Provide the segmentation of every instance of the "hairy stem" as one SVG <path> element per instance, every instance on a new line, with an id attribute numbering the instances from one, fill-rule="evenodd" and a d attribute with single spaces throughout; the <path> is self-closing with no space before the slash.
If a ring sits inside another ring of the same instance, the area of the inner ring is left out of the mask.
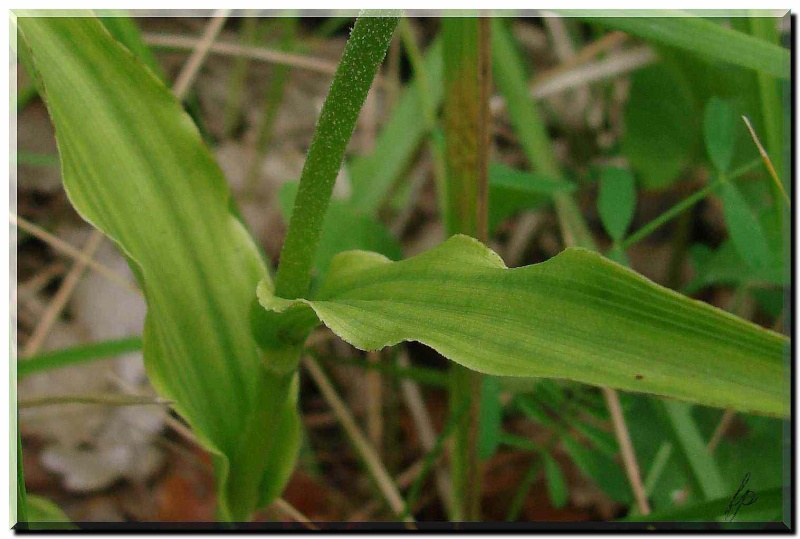
<path id="1" fill-rule="evenodd" d="M 374 13 L 365 12 L 357 20 L 347 44 L 321 113 L 303 170 L 275 281 L 276 295 L 293 300 L 306 294 L 311 280 L 311 271 L 324 218 L 343 157 L 365 99 L 387 50 L 399 18 L 396 11 L 383 18 Z"/>

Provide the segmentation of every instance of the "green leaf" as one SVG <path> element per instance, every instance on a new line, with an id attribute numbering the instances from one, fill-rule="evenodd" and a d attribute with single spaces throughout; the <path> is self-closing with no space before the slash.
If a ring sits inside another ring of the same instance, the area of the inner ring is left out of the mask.
<path id="1" fill-rule="evenodd" d="M 159 78 L 163 80 L 164 76 L 163 71 L 151 49 L 146 45 L 142 38 L 140 30 L 133 18 L 129 16 L 125 10 L 103 10 L 102 14 L 99 18 L 107 30 L 111 33 L 113 37 L 123 45 L 135 56 L 140 60 Z"/>
<path id="2" fill-rule="evenodd" d="M 722 284 L 729 285 L 741 285 L 756 282 L 779 286 L 783 283 L 783 266 L 776 262 L 762 269 L 753 268 L 745 262 L 731 240 L 726 240 L 714 251 L 704 245 L 696 244 L 690 248 L 690 258 L 697 274 L 696 278 L 685 287 L 684 293 L 692 294 L 705 287 Z"/>
<path id="3" fill-rule="evenodd" d="M 597 16 L 593 13 L 584 11 L 558 10 L 559 13 L 575 15 L 585 20 L 605 27 L 623 31 L 631 35 L 656 43 L 678 48 L 719 61 L 732 64 L 777 76 L 788 80 L 790 75 L 790 55 L 789 51 L 771 43 L 725 27 L 720 24 L 692 15 L 688 12 L 675 10 L 643 11 L 629 11 L 626 17 Z"/>
<path id="4" fill-rule="evenodd" d="M 566 484 L 559 465 L 551 455 L 543 451 L 541 455 L 544 460 L 544 467 L 547 484 L 548 497 L 555 508 L 562 508 L 567 504 L 568 498 L 568 492 Z"/>
<path id="5" fill-rule="evenodd" d="M 332 199 L 324 219 L 319 244 L 314 261 L 314 268 L 319 278 L 323 277 L 335 255 L 346 250 L 365 250 L 374 251 L 394 260 L 399 260 L 402 256 L 401 247 L 381 222 L 374 218 L 355 209 L 351 203 Z M 284 218 L 288 221 L 293 207 L 298 187 L 298 182 L 287 182 L 279 191 L 279 202 Z"/>
<path id="6" fill-rule="evenodd" d="M 734 108 L 729 102 L 713 96 L 707 103 L 704 118 L 704 133 L 706 148 L 710 160 L 719 172 L 726 172 L 729 168 L 734 153 L 736 128 L 737 123 Z"/>
<path id="7" fill-rule="evenodd" d="M 689 96 L 675 76 L 661 65 L 653 65 L 633 73 L 629 98 L 624 111 L 625 130 L 622 141 L 622 149 L 631 166 L 647 188 L 663 188 L 675 181 L 691 161 L 699 139 L 699 126 L 695 119 L 695 112 Z"/>
<path id="8" fill-rule="evenodd" d="M 28 529 L 35 530 L 70 530 L 79 529 L 72 522 L 68 516 L 53 502 L 45 498 L 38 496 L 29 494 L 27 497 L 27 514 Z"/>
<path id="9" fill-rule="evenodd" d="M 502 221 L 520 210 L 537 208 L 552 202 L 553 196 L 558 193 L 569 193 L 575 191 L 575 185 L 571 182 L 557 180 L 541 173 L 521 171 L 498 162 L 492 162 L 489 166 L 489 229 L 491 233 Z"/>
<path id="10" fill-rule="evenodd" d="M 255 245 L 239 221 L 228 211 L 230 195 L 224 176 L 187 115 L 166 87 L 136 58 L 113 39 L 95 17 L 29 17 L 18 14 L 18 23 L 24 43 L 31 49 L 57 135 L 65 187 L 70 200 L 82 217 L 110 237 L 126 256 L 145 293 L 148 308 L 143 337 L 144 358 L 149 377 L 161 396 L 170 399 L 214 458 L 220 514 L 225 519 L 244 520 L 279 494 L 293 469 L 299 442 L 299 419 L 296 408 L 296 377 L 271 372 L 271 355 L 260 354 L 249 325 L 256 283 L 269 277 Z"/>
<path id="11" fill-rule="evenodd" d="M 500 400 L 501 385 L 499 377 L 485 376 L 481 382 L 479 417 L 478 454 L 480 459 L 486 460 L 492 457 L 495 453 L 499 444 L 502 424 L 502 406 Z"/>
<path id="12" fill-rule="evenodd" d="M 95 360 L 115 357 L 127 353 L 141 350 L 142 342 L 141 337 L 131 337 L 123 339 L 105 341 L 42 353 L 18 362 L 17 369 L 18 379 L 40 372 Z"/>
<path id="13" fill-rule="evenodd" d="M 788 414 L 788 381 L 784 376 L 783 361 L 790 345 L 786 338 L 712 307 L 677 294 L 586 249 L 568 249 L 545 263 L 508 270 L 499 256 L 472 238 L 458 235 L 426 253 L 395 263 L 375 253 L 349 252 L 337 256 L 315 300 L 286 300 L 274 296 L 268 280 L 259 284 L 258 297 L 265 309 L 279 311 L 303 303 L 309 305 L 326 325 L 346 341 L 363 350 L 374 350 L 410 339 L 424 343 L 450 359 L 476 371 L 492 375 L 564 378 L 595 385 L 668 396 L 698 403 L 770 415 Z"/>
<path id="14" fill-rule="evenodd" d="M 602 223 L 609 235 L 615 242 L 619 242 L 624 236 L 632 221 L 636 207 L 636 192 L 633 177 L 628 170 L 617 167 L 607 167 L 602 172 L 598 197 L 598 210 Z"/>
<path id="15" fill-rule="evenodd" d="M 766 236 L 757 217 L 750 208 L 747 202 L 734 184 L 727 182 L 722 185 L 721 195 L 725 220 L 732 243 L 742 258 L 754 269 L 763 269 L 769 265 L 772 258 Z"/>

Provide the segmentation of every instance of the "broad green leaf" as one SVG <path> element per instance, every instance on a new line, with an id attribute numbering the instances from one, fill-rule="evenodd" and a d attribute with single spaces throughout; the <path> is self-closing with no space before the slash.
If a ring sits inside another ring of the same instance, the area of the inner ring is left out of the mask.
<path id="1" fill-rule="evenodd" d="M 275 297 L 267 279 L 258 286 L 259 301 L 268 310 L 280 311 L 305 302 L 333 332 L 359 349 L 374 350 L 408 340 L 423 342 L 451 360 L 477 371 L 492 375 L 563 378 L 594 385 L 662 395 L 698 403 L 770 415 L 788 415 L 788 380 L 784 378 L 783 361 L 790 344 L 785 338 L 732 315 L 659 286 L 645 278 L 588 250 L 572 248 L 544 263 L 508 270 L 499 256 L 472 238 L 460 235 L 423 254 L 395 263 L 375 253 L 349 252 L 337 256 L 315 300 L 287 300 Z"/>
<path id="2" fill-rule="evenodd" d="M 731 241 L 741 257 L 754 269 L 763 269 L 769 265 L 772 257 L 769 248 L 768 241 L 759 221 L 736 186 L 730 182 L 722 184 L 721 193 L 724 215 Z"/>
<path id="3" fill-rule="evenodd" d="M 711 162 L 717 170 L 724 173 L 728 170 L 732 159 L 736 140 L 735 139 L 737 120 L 733 106 L 729 103 L 714 96 L 708 102 L 706 106 L 703 125 L 706 149 Z"/>
<path id="4" fill-rule="evenodd" d="M 614 242 L 619 242 L 624 236 L 632 221 L 636 207 L 636 192 L 633 177 L 628 170 L 617 167 L 607 167 L 602 172 L 598 197 L 598 211 L 604 227 Z"/>
<path id="5" fill-rule="evenodd" d="M 350 167 L 352 182 L 352 190 L 351 201 L 357 209 L 371 215 L 375 214 L 385 200 L 387 195 L 404 170 L 410 163 L 414 153 L 428 130 L 425 113 L 425 99 L 429 100 L 437 110 L 443 98 L 443 60 L 442 45 L 440 41 L 435 41 L 430 47 L 425 58 L 425 63 L 429 95 L 422 96 L 423 87 L 419 80 L 415 80 L 405 92 L 394 110 L 391 120 L 382 130 L 376 142 L 374 151 L 371 155 L 355 158 Z"/>
<path id="6" fill-rule="evenodd" d="M 556 180 L 540 173 L 522 171 L 497 162 L 492 162 L 489 166 L 489 230 L 493 232 L 501 222 L 519 210 L 537 208 L 552 202 L 553 196 L 558 193 L 569 193 L 575 191 L 575 186 L 572 182 Z"/>
<path id="7" fill-rule="evenodd" d="M 652 42 L 678 48 L 722 62 L 728 63 L 777 76 L 784 79 L 790 79 L 790 55 L 789 51 L 771 43 L 725 27 L 720 24 L 695 16 L 686 11 L 669 10 L 651 11 L 628 11 L 625 17 L 609 17 L 605 14 L 567 10 L 558 10 L 563 14 L 576 15 L 589 22 L 624 32 Z"/>
<path id="8" fill-rule="evenodd" d="M 39 496 L 28 494 L 27 499 L 27 515 L 28 529 L 35 530 L 73 530 L 78 528 L 72 522 L 70 518 L 53 502 L 45 498 Z"/>
<path id="9" fill-rule="evenodd" d="M 652 65 L 633 73 L 629 99 L 624 110 L 625 128 L 622 141 L 622 149 L 632 168 L 646 188 L 663 188 L 675 181 L 692 160 L 699 138 L 699 123 L 695 118 L 695 110 L 685 88 L 674 74 L 662 65 Z"/>
<path id="10" fill-rule="evenodd" d="M 502 424 L 502 406 L 500 401 L 501 383 L 499 377 L 487 376 L 481 380 L 481 386 L 479 416 L 478 455 L 480 459 L 486 460 L 492 457 L 495 453 L 499 444 Z"/>
<path id="11" fill-rule="evenodd" d="M 403 257 L 400 245 L 391 235 L 384 225 L 375 218 L 356 209 L 351 203 L 332 199 L 326 213 L 314 262 L 314 268 L 319 278 L 323 277 L 335 255 L 340 252 L 350 250 L 364 250 L 375 251 L 395 261 Z M 297 192 L 298 182 L 288 182 L 279 191 L 279 202 L 284 218 L 288 222 Z"/>
<path id="12" fill-rule="evenodd" d="M 568 490 L 563 476 L 560 467 L 553 457 L 548 452 L 540 452 L 541 456 L 544 460 L 544 468 L 547 485 L 548 497 L 555 508 L 562 508 L 567 504 L 568 498 Z"/>
<path id="13" fill-rule="evenodd" d="M 270 357 L 260 353 L 249 325 L 255 285 L 269 275 L 253 241 L 229 210 L 230 195 L 223 174 L 201 141 L 198 132 L 171 93 L 131 53 L 116 43 L 95 17 L 28 17 L 20 15 L 17 20 L 24 41 L 31 50 L 57 135 L 65 187 L 70 200 L 82 217 L 110 237 L 126 256 L 145 293 L 148 309 L 143 338 L 144 359 L 149 378 L 161 395 L 175 402 L 175 409 L 189 422 L 202 444 L 213 453 L 221 517 L 242 521 L 281 492 L 294 466 L 299 440 L 299 420 L 296 408 L 296 379 L 269 371 Z"/>

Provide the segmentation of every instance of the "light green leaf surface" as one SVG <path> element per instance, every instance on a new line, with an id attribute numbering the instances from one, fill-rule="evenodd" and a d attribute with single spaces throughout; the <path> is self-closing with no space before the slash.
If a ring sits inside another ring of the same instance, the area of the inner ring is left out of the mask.
<path id="1" fill-rule="evenodd" d="M 97 19 L 62 17 L 42 18 L 19 16 L 17 25 L 30 49 L 45 90 L 47 105 L 56 130 L 67 195 L 82 217 L 109 236 L 126 256 L 145 293 L 148 309 L 143 338 L 145 363 L 150 380 L 162 396 L 175 401 L 175 407 L 190 424 L 204 446 L 214 454 L 221 518 L 243 521 L 280 492 L 292 471 L 298 447 L 299 421 L 296 409 L 296 384 L 287 376 L 278 376 L 267 370 L 250 329 L 249 315 L 257 282 L 269 277 L 253 241 L 228 209 L 230 196 L 223 174 L 202 142 L 196 128 L 166 87 L 136 58 L 114 41 Z"/>
<path id="2" fill-rule="evenodd" d="M 560 14 L 577 16 L 592 23 L 624 32 L 651 42 L 678 48 L 715 60 L 751 69 L 786 79 L 790 78 L 790 51 L 781 47 L 694 15 L 687 11 L 669 10 L 628 10 L 624 17 L 608 17 L 606 13 L 569 10 L 558 10 Z"/>
<path id="3" fill-rule="evenodd" d="M 739 254 L 753 269 L 762 269 L 767 267 L 770 263 L 772 256 L 770 252 L 767 238 L 757 217 L 737 187 L 732 182 L 726 182 L 721 187 L 721 196 L 723 204 L 723 212 L 731 241 Z"/>
<path id="4" fill-rule="evenodd" d="M 374 350 L 406 340 L 420 341 L 466 367 L 492 375 L 563 378 L 600 386 L 658 394 L 703 404 L 771 415 L 788 415 L 788 380 L 784 379 L 783 360 L 790 344 L 785 338 L 703 303 L 686 298 L 585 249 L 569 249 L 545 263 L 508 270 L 499 256 L 472 238 L 457 235 L 434 249 L 396 264 L 379 255 L 365 252 L 350 252 L 337 256 L 315 301 L 275 298 L 267 280 L 259 284 L 259 300 L 266 309 L 280 311 L 302 302 L 310 305 L 323 322 L 342 338 L 360 349 Z"/>
<path id="5" fill-rule="evenodd" d="M 726 172 L 730 165 L 734 150 L 737 121 L 734 108 L 731 104 L 717 97 L 712 97 L 708 102 L 705 109 L 703 126 L 706 149 L 711 162 L 719 172 Z"/>
<path id="6" fill-rule="evenodd" d="M 633 177 L 628 170 L 617 167 L 608 167 L 603 170 L 601 177 L 598 198 L 598 211 L 604 227 L 612 239 L 617 242 L 623 238 L 633 218 L 636 207 L 636 191 Z"/>

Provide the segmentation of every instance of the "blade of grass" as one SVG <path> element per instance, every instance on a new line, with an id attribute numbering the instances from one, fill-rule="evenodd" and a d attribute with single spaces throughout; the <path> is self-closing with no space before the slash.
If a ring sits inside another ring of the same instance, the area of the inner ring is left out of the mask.
<path id="1" fill-rule="evenodd" d="M 359 157 L 353 160 L 350 167 L 353 188 L 351 200 L 355 207 L 366 213 L 373 215 L 377 213 L 391 189 L 410 162 L 414 152 L 428 131 L 428 111 L 438 109 L 444 96 L 442 76 L 443 50 L 441 41 L 436 41 L 428 49 L 424 62 L 425 70 L 415 69 L 415 78 L 411 85 L 402 95 L 389 122 L 382 130 L 376 142 L 375 149 L 371 155 Z"/>
<path id="2" fill-rule="evenodd" d="M 241 106 L 244 95 L 244 90 L 248 74 L 249 60 L 247 56 L 242 55 L 235 58 L 228 84 L 225 106 L 223 116 L 223 134 L 224 138 L 230 138 L 240 119 Z M 241 27 L 239 33 L 239 40 L 245 46 L 251 46 L 255 45 L 260 19 L 249 14 L 241 18 Z"/>
<path id="3" fill-rule="evenodd" d="M 647 11 L 628 11 L 625 16 L 609 17 L 605 14 L 571 10 L 556 10 L 559 14 L 576 16 L 588 22 L 616 30 L 620 30 L 645 40 L 693 52 L 715 60 L 732 64 L 786 79 L 790 77 L 790 52 L 774 44 L 728 28 L 684 11 L 673 10 Z"/>
<path id="4" fill-rule="evenodd" d="M 661 402 L 667 427 L 674 437 L 675 443 L 688 466 L 692 476 L 705 499 L 710 500 L 724 496 L 727 491 L 720 471 L 713 457 L 706 451 L 706 443 L 701 435 L 691 414 L 691 405 L 679 402 L 665 400 Z"/>
<path id="5" fill-rule="evenodd" d="M 761 143 L 749 119 L 745 115 L 742 118 L 748 129 L 751 136 L 768 171 L 776 189 L 780 194 L 787 205 L 787 207 L 791 208 L 791 202 L 785 190 L 782 182 L 768 154 Z"/>
<path id="6" fill-rule="evenodd" d="M 280 105 L 283 101 L 284 91 L 290 72 L 290 67 L 285 64 L 275 64 L 264 99 L 262 112 L 256 135 L 256 154 L 249 168 L 247 175 L 247 185 L 251 192 L 258 180 L 261 165 L 271 142 L 274 123 L 280 109 Z M 283 32 L 280 44 L 280 49 L 287 52 L 292 50 L 296 39 L 297 23 L 298 19 L 294 17 L 281 18 L 280 25 Z"/>
<path id="7" fill-rule="evenodd" d="M 106 358 L 110 358 L 132 352 L 140 351 L 142 346 L 141 336 L 105 341 L 37 354 L 18 364 L 17 369 L 18 379 L 46 371 Z"/>

